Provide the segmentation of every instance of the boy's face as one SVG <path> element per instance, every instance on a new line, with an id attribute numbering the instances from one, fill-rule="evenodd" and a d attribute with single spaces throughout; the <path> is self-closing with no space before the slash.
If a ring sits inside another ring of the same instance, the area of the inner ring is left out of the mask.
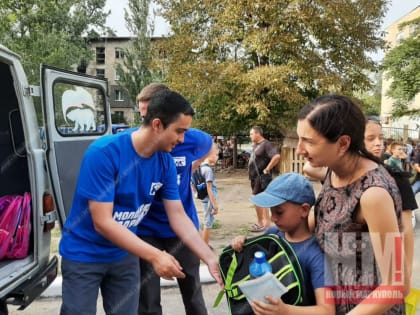
<path id="1" fill-rule="evenodd" d="M 403 151 L 403 146 L 401 145 L 397 145 L 393 147 L 391 151 L 392 152 L 392 156 L 396 158 L 398 158 L 402 155 Z"/>
<path id="2" fill-rule="evenodd" d="M 270 207 L 271 213 L 271 221 L 278 227 L 280 231 L 285 232 L 290 232 L 295 230 L 301 225 L 303 220 L 307 220 L 307 212 L 303 209 L 302 205 L 297 204 L 290 202 L 286 202 L 282 204 L 271 208 Z"/>

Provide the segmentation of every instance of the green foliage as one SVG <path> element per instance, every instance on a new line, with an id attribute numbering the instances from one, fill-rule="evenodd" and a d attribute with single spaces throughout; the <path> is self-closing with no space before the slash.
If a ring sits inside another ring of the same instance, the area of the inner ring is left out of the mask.
<path id="1" fill-rule="evenodd" d="M 366 90 L 372 86 L 367 72 L 377 70 L 375 62 L 366 54 L 384 46 L 379 31 L 385 11 L 386 0 L 330 1 L 321 0 L 307 1 L 275 0 L 271 1 L 261 0 L 248 1 L 202 0 L 174 1 L 156 0 L 162 8 L 161 13 L 171 26 L 174 35 L 156 44 L 156 50 L 164 53 L 158 68 L 164 70 L 168 84 L 185 95 L 193 102 L 197 112 L 196 125 L 212 133 L 225 134 L 247 133 L 250 126 L 256 124 L 263 125 L 268 132 L 273 134 L 294 125 L 297 111 L 309 100 L 320 94 L 335 92 L 351 95 L 355 91 Z"/>
<path id="2" fill-rule="evenodd" d="M 377 72 L 373 80 L 375 84 L 373 90 L 359 92 L 355 92 L 354 95 L 359 101 L 359 103 L 365 115 L 369 115 L 380 116 L 381 110 L 381 101 L 382 79 L 382 72 Z"/>
<path id="3" fill-rule="evenodd" d="M 151 49 L 151 38 L 153 31 L 153 27 L 147 20 L 150 4 L 150 0 L 129 0 L 129 10 L 125 10 L 125 19 L 128 30 L 137 36 L 132 41 L 130 47 L 124 50 L 124 56 L 122 64 L 117 64 L 117 70 L 120 76 L 119 85 L 128 92 L 131 99 L 135 100 L 137 95 L 143 87 L 154 81 L 159 81 L 152 73 L 150 69 L 152 60 Z"/>
<path id="4" fill-rule="evenodd" d="M 39 68 L 41 63 L 66 69 L 72 69 L 83 61 L 88 61 L 92 57 L 85 40 L 92 36 L 97 36 L 97 30 L 105 30 L 105 23 L 108 13 L 103 11 L 106 0 L 28 0 L 24 1 L 16 0 L 0 0 L 0 42 L 22 56 L 22 62 L 30 83 L 35 84 L 39 83 Z"/>
<path id="5" fill-rule="evenodd" d="M 386 78 L 392 80 L 388 90 L 387 95 L 395 100 L 393 111 L 393 116 L 397 117 L 408 114 L 411 115 L 419 115 L 420 109 L 410 109 L 408 105 L 420 91 L 420 17 L 411 21 L 402 24 L 399 28 L 410 27 L 410 37 L 406 38 L 398 45 L 389 51 L 384 58 L 383 67 L 386 74 Z"/>

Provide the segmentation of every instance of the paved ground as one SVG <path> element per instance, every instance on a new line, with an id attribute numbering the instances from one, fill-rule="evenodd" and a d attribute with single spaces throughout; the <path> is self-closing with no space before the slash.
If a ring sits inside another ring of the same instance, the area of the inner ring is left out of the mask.
<path id="1" fill-rule="evenodd" d="M 255 222 L 255 210 L 248 200 L 250 196 L 250 191 L 248 179 L 244 170 L 230 172 L 216 172 L 216 180 L 218 187 L 218 196 L 221 209 L 217 217 L 218 223 L 211 238 L 211 244 L 218 253 L 229 243 L 233 236 L 244 234 L 249 234 L 248 229 L 249 225 Z M 32 303 L 25 311 L 17 311 L 16 307 L 10 306 L 9 310 L 11 315 L 29 315 L 52 314 L 59 314 L 59 310 L 61 298 L 58 297 L 54 298 L 41 298 Z M 178 287 L 163 287 L 162 294 L 163 315 L 179 315 L 184 314 L 183 306 Z M 207 283 L 203 285 L 204 296 L 208 309 L 210 315 L 225 315 L 229 314 L 225 298 L 223 298 L 221 303 L 218 308 L 213 308 L 212 306 L 219 291 L 218 285 L 214 283 Z M 420 215 L 418 215 L 418 223 L 415 232 L 416 243 L 415 246 L 416 250 L 413 274 L 413 286 L 420 289 Z M 100 299 L 98 302 L 98 314 L 104 314 Z M 198 201 L 197 207 L 202 215 L 201 210 L 201 205 Z M 320 187 L 315 184 L 316 191 Z"/>

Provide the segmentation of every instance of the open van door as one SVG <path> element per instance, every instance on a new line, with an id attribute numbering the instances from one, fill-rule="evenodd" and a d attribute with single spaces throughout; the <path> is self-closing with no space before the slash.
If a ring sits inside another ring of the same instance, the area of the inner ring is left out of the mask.
<path id="1" fill-rule="evenodd" d="M 53 187 L 54 196 L 62 227 L 70 210 L 79 172 L 81 161 L 85 151 L 91 142 L 102 135 L 112 133 L 110 109 L 107 97 L 107 81 L 99 78 L 78 73 L 70 72 L 47 66 L 41 66 L 41 73 L 43 110 L 45 125 L 45 135 L 47 146 L 46 150 L 49 172 Z"/>

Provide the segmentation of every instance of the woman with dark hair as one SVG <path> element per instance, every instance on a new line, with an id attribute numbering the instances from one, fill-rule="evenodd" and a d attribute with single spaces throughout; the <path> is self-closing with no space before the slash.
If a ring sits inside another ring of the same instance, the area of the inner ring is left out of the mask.
<path id="1" fill-rule="evenodd" d="M 302 109 L 298 117 L 297 131 L 299 138 L 297 152 L 305 157 L 312 167 L 327 167 L 328 171 L 322 188 L 315 205 L 315 234 L 331 265 L 335 282 L 336 314 L 404 314 L 404 276 L 401 267 L 404 263 L 401 248 L 401 236 L 399 228 L 401 221 L 401 198 L 394 180 L 381 164 L 378 159 L 366 150 L 364 144 L 365 118 L 359 107 L 347 97 L 335 95 L 330 95 L 317 98 Z M 394 299 L 385 299 L 390 293 Z M 398 265 L 389 263 L 398 260 Z"/>

